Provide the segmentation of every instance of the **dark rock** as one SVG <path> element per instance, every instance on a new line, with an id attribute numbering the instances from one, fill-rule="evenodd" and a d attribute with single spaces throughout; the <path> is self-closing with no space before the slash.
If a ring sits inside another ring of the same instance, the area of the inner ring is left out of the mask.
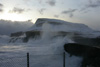
<path id="1" fill-rule="evenodd" d="M 64 50 L 70 54 L 71 55 L 73 55 L 78 56 L 83 58 L 82 64 L 81 67 L 93 66 L 94 67 L 100 67 L 100 53 L 99 55 L 100 51 L 100 48 L 95 47 L 91 46 L 83 45 L 75 43 L 69 43 L 64 45 Z"/>
<path id="2" fill-rule="evenodd" d="M 29 42 L 27 41 L 31 38 L 39 37 L 41 35 L 41 31 L 28 31 L 24 33 L 26 34 L 26 36 L 23 41 L 25 42 Z"/>
<path id="3" fill-rule="evenodd" d="M 18 37 L 23 35 L 25 33 L 21 31 L 22 32 L 11 33 L 11 35 L 9 36 L 14 37 Z"/>

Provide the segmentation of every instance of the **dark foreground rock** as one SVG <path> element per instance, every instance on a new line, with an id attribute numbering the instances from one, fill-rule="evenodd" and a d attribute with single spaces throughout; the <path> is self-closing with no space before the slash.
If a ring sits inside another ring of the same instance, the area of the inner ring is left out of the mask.
<path id="1" fill-rule="evenodd" d="M 72 57 L 72 55 L 82 57 L 83 58 L 82 62 L 81 67 L 85 67 L 89 66 L 96 67 L 100 67 L 100 48 L 90 46 L 78 44 L 76 43 L 69 43 L 64 45 L 64 50 L 70 54 Z"/>

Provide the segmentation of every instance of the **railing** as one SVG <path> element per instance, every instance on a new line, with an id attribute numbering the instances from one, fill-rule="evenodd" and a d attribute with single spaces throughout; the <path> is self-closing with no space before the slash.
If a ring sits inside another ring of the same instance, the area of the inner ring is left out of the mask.
<path id="1" fill-rule="evenodd" d="M 5 55 L 5 58 L 0 57 L 0 67 L 48 67 L 46 66 L 51 67 L 65 67 L 65 52 L 62 54 L 54 54 L 40 55 L 35 55 L 31 53 L 28 52 L 26 56 L 24 56 L 25 54 L 23 56 L 19 55 L 21 56 L 12 57 L 8 57 L 8 59 Z M 50 59 L 51 58 L 53 59 Z"/>

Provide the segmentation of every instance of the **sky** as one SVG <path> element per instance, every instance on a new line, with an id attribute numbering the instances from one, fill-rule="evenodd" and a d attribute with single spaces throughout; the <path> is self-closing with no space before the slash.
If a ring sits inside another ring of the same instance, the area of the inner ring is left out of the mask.
<path id="1" fill-rule="evenodd" d="M 59 19 L 71 22 L 78 23 L 82 23 L 87 25 L 93 29 L 98 30 L 100 31 L 100 18 L 99 20 L 100 16 L 100 0 L 0 0 L 0 19 L 15 21 L 21 21 L 32 20 L 34 24 L 38 17 L 39 18 L 46 18 Z"/>

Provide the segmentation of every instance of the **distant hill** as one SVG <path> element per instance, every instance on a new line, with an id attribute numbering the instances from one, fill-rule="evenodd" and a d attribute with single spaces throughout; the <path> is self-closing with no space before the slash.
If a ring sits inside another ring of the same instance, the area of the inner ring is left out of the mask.
<path id="1" fill-rule="evenodd" d="M 66 21 L 55 19 L 42 18 L 38 18 L 40 19 L 37 19 L 36 23 L 28 30 L 32 31 L 30 30 L 40 31 L 44 31 L 48 30 L 48 31 L 61 32 L 59 31 L 68 32 L 80 34 L 87 37 L 87 36 L 90 37 L 92 36 L 93 37 L 99 36 L 100 34 L 100 32 L 93 30 L 86 25 L 84 24 L 78 23 L 74 23 Z"/>
<path id="2" fill-rule="evenodd" d="M 24 36 L 26 33 L 26 37 L 22 40 L 25 42 L 28 42 L 28 40 L 33 38 L 34 39 L 38 39 L 36 38 L 42 39 L 40 38 L 49 39 L 47 38 L 52 39 L 59 37 L 66 37 L 66 36 L 70 38 L 79 43 L 83 43 L 86 44 L 90 43 L 92 44 L 93 42 L 98 44 L 98 43 L 100 40 L 100 39 L 96 39 L 99 37 L 100 37 L 100 32 L 98 31 L 93 30 L 86 25 L 84 24 L 78 23 L 74 23 L 61 20 L 53 19 L 43 18 L 41 18 L 37 19 L 36 23 L 27 30 L 28 31 L 22 32 L 25 33 Z M 12 33 L 11 36 L 14 37 L 14 36 L 16 37 L 20 37 L 20 34 L 22 37 L 22 33 L 20 32 L 15 32 L 17 33 Z"/>

